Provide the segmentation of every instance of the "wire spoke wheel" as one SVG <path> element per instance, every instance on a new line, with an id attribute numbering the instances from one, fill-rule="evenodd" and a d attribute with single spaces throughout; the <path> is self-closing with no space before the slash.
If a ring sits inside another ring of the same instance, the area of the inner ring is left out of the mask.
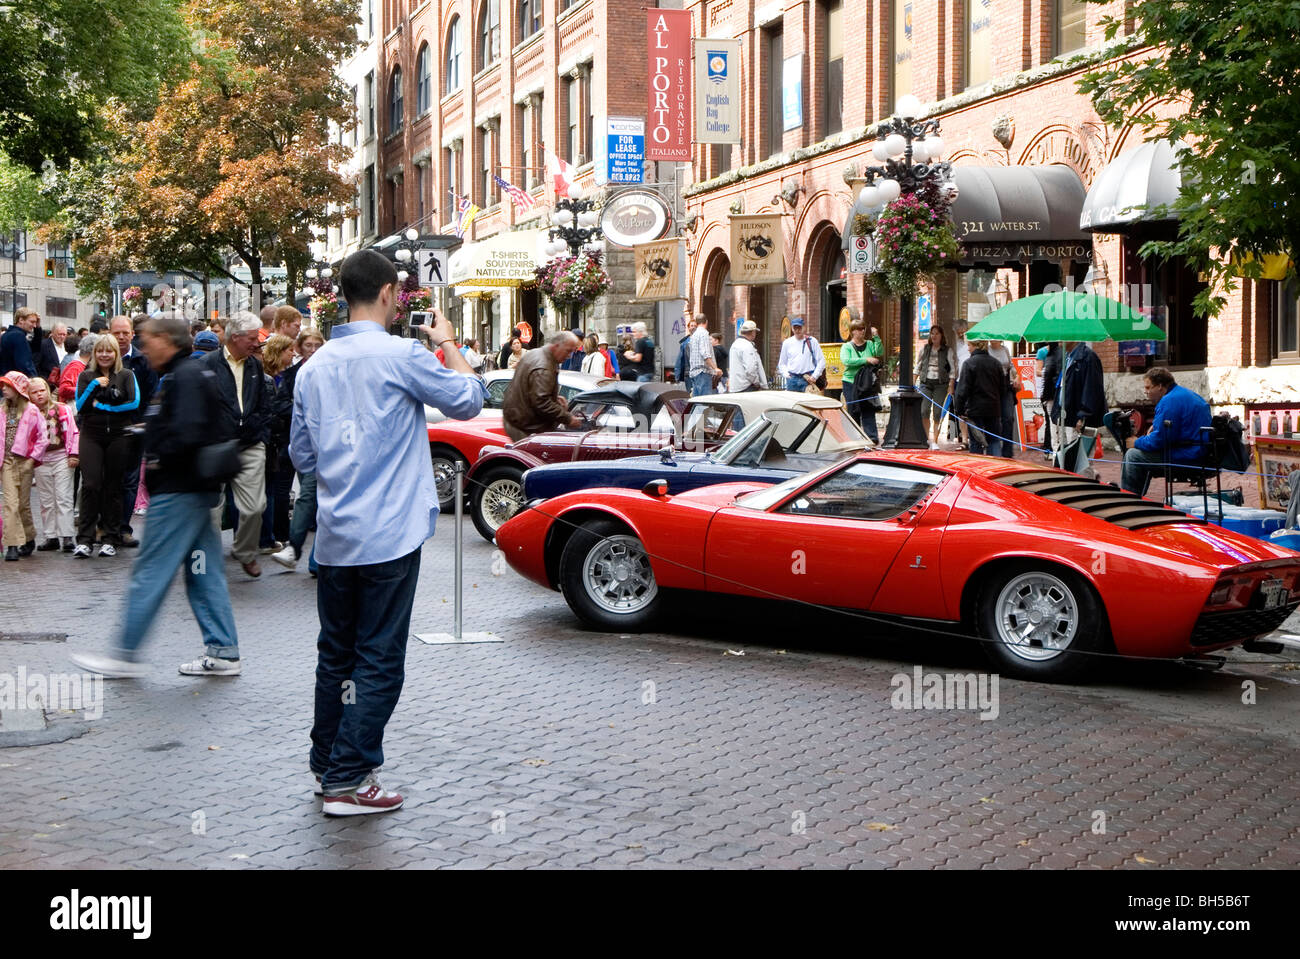
<path id="1" fill-rule="evenodd" d="M 1012 655 L 1031 662 L 1044 662 L 1060 656 L 1071 647 L 1080 628 L 1080 605 L 1073 592 L 1063 580 L 1045 571 L 1033 571 L 1016 576 L 1003 587 L 995 602 L 994 621 L 998 639 Z"/>
<path id="2" fill-rule="evenodd" d="M 638 538 L 628 535 L 613 535 L 599 541 L 586 553 L 582 568 L 582 583 L 588 596 L 597 606 L 611 613 L 625 614 L 638 612 L 651 604 L 657 595 L 658 589 L 648 557 Z"/>
<path id="3" fill-rule="evenodd" d="M 485 524 L 494 531 L 498 529 L 523 507 L 523 492 L 520 480 L 513 477 L 503 477 L 488 482 L 483 490 L 481 511 Z"/>

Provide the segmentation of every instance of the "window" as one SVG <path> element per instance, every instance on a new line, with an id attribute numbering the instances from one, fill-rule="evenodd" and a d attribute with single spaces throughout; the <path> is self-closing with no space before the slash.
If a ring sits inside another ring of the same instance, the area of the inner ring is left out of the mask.
<path id="1" fill-rule="evenodd" d="M 783 147 L 783 135 L 784 113 L 782 74 L 783 68 L 783 33 L 781 29 L 764 31 L 764 41 L 768 59 L 767 80 L 768 108 L 766 137 L 765 142 L 767 157 L 781 152 Z"/>
<path id="2" fill-rule="evenodd" d="M 373 164 L 366 167 L 364 182 L 364 203 L 366 230 L 367 234 L 375 234 L 377 230 L 377 217 L 376 208 L 377 204 L 375 168 Z"/>
<path id="3" fill-rule="evenodd" d="M 567 150 L 566 161 L 575 165 L 580 165 L 581 149 L 580 138 L 581 92 L 579 80 L 571 78 L 566 83 L 567 101 L 566 115 L 567 135 Z"/>
<path id="4" fill-rule="evenodd" d="M 394 67 L 390 83 L 389 100 L 389 135 L 401 128 L 404 113 L 402 79 L 402 73 L 400 67 Z"/>
<path id="5" fill-rule="evenodd" d="M 1273 283 L 1274 291 L 1272 345 L 1272 358 L 1277 359 L 1293 359 L 1300 360 L 1300 284 L 1294 278 L 1284 283 L 1280 282 Z"/>
<path id="6" fill-rule="evenodd" d="M 459 17 L 454 17 L 449 28 L 446 46 L 446 66 L 445 75 L 446 79 L 445 92 L 449 93 L 461 87 L 461 76 L 460 72 L 462 51 L 461 22 Z"/>
<path id="7" fill-rule="evenodd" d="M 351 143 L 354 147 L 358 144 L 359 136 L 359 126 L 361 118 L 358 87 L 353 86 L 350 90 L 350 95 L 352 106 L 352 120 Z"/>
<path id="8" fill-rule="evenodd" d="M 347 239 L 354 239 L 359 236 L 360 226 L 360 212 L 362 208 L 360 185 L 358 185 L 355 190 L 353 209 L 348 222 L 348 226 Z"/>
<path id="9" fill-rule="evenodd" d="M 25 307 L 29 304 L 26 293 L 15 293 L 10 289 L 0 290 L 0 311 L 12 313 L 17 309 Z"/>
<path id="10" fill-rule="evenodd" d="M 825 72 L 823 112 L 824 123 L 823 136 L 829 136 L 842 130 L 843 81 L 844 67 L 844 24 L 842 0 L 834 0 L 823 6 L 823 41 L 826 61 Z"/>
<path id="11" fill-rule="evenodd" d="M 890 93 L 895 104 L 903 96 L 912 92 L 912 22 L 913 0 L 893 0 L 893 54 L 891 59 L 892 77 Z"/>
<path id="12" fill-rule="evenodd" d="M 882 521 L 894 519 L 916 504 L 937 485 L 940 479 L 938 475 L 909 468 L 862 461 L 834 474 L 785 504 L 777 511 L 794 515 L 810 515 L 873 521 Z"/>
<path id="13" fill-rule="evenodd" d="M 479 30 L 479 68 L 484 69 L 497 61 L 500 56 L 500 0 L 485 0 L 481 7 Z"/>
<path id="14" fill-rule="evenodd" d="M 521 42 L 538 33 L 542 26 L 542 12 L 543 0 L 519 0 L 518 5 L 519 38 Z"/>
<path id="15" fill-rule="evenodd" d="M 526 103 L 520 107 L 518 114 L 521 136 L 520 168 L 511 179 L 514 183 L 522 185 L 524 189 L 531 189 L 536 183 L 536 175 L 532 167 L 535 159 L 533 146 L 535 117 L 533 109 Z"/>
<path id="16" fill-rule="evenodd" d="M 375 0 L 366 0 L 367 15 L 366 20 L 366 31 L 365 36 L 368 38 L 373 36 L 375 31 Z"/>
<path id="17" fill-rule="evenodd" d="M 390 232 L 396 232 L 399 226 L 405 222 L 403 215 L 404 185 L 404 179 L 401 175 L 388 179 L 388 209 L 390 214 L 388 227 Z"/>
<path id="18" fill-rule="evenodd" d="M 732 144 L 712 144 L 713 154 L 713 176 L 717 176 L 730 170 L 732 161 Z"/>
<path id="19" fill-rule="evenodd" d="M 1054 0 L 1054 56 L 1061 56 L 1083 48 L 1086 41 L 1086 0 Z"/>
<path id="20" fill-rule="evenodd" d="M 430 110 L 432 102 L 431 91 L 431 55 L 428 43 L 421 47 L 417 60 L 417 117 L 422 116 Z"/>
<path id="21" fill-rule="evenodd" d="M 978 87 L 989 82 L 992 74 L 992 43 L 991 14 L 992 0 L 966 0 L 966 34 L 967 38 L 964 71 L 966 88 Z"/>
<path id="22" fill-rule="evenodd" d="M 460 198 L 462 190 L 460 172 L 460 151 L 448 147 L 443 151 L 444 173 L 443 179 L 451 198 Z M 453 219 L 457 213 L 452 206 L 447 220 Z"/>
<path id="23" fill-rule="evenodd" d="M 485 209 L 495 204 L 494 164 L 491 153 L 493 148 L 493 133 L 487 128 L 479 128 L 478 132 L 480 164 L 480 189 L 478 205 Z"/>
<path id="24" fill-rule="evenodd" d="M 375 77 L 373 72 L 368 72 L 364 78 L 365 101 L 365 140 L 373 139 L 375 132 Z"/>
<path id="25" fill-rule="evenodd" d="M 424 224 L 426 217 L 426 198 L 428 186 L 427 165 L 422 163 L 416 167 L 417 179 L 417 201 L 416 206 L 417 224 Z"/>
<path id="26" fill-rule="evenodd" d="M 594 160 L 595 149 L 594 130 L 594 100 L 591 81 L 592 69 L 593 64 L 587 64 L 583 71 L 581 80 L 582 92 L 582 97 L 585 106 L 582 136 L 582 147 L 584 151 L 590 151 L 585 154 L 588 162 Z"/>

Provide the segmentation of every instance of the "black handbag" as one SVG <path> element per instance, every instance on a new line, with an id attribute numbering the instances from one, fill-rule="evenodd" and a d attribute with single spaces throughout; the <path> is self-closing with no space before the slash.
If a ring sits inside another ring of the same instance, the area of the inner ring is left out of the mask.
<path id="1" fill-rule="evenodd" d="M 195 455 L 195 470 L 199 479 L 208 484 L 225 484 L 238 475 L 241 469 L 239 442 L 236 438 L 202 446 Z"/>
<path id="2" fill-rule="evenodd" d="M 817 389 L 824 391 L 826 390 L 828 383 L 827 375 L 824 366 L 823 371 L 814 382 Z M 811 338 L 809 338 L 804 341 L 809 352 L 812 353 Z"/>

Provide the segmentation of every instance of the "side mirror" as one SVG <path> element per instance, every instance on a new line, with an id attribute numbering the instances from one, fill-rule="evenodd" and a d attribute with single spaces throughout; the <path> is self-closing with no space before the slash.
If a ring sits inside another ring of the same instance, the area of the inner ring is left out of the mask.
<path id="1" fill-rule="evenodd" d="M 659 453 L 661 463 L 665 465 L 675 466 L 674 450 L 672 445 L 665 445 L 660 448 Z"/>
<path id="2" fill-rule="evenodd" d="M 667 479 L 659 478 L 650 481 L 645 484 L 642 489 L 642 493 L 652 498 L 660 499 L 667 498 L 669 486 Z"/>

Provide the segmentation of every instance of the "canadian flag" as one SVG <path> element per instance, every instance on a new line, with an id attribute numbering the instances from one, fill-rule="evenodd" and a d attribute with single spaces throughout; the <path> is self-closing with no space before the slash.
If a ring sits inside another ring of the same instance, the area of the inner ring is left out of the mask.
<path id="1" fill-rule="evenodd" d="M 573 167 L 560 158 L 554 153 L 548 150 L 546 154 L 548 163 L 552 171 L 554 189 L 557 197 L 568 197 L 569 189 L 577 179 Z"/>

